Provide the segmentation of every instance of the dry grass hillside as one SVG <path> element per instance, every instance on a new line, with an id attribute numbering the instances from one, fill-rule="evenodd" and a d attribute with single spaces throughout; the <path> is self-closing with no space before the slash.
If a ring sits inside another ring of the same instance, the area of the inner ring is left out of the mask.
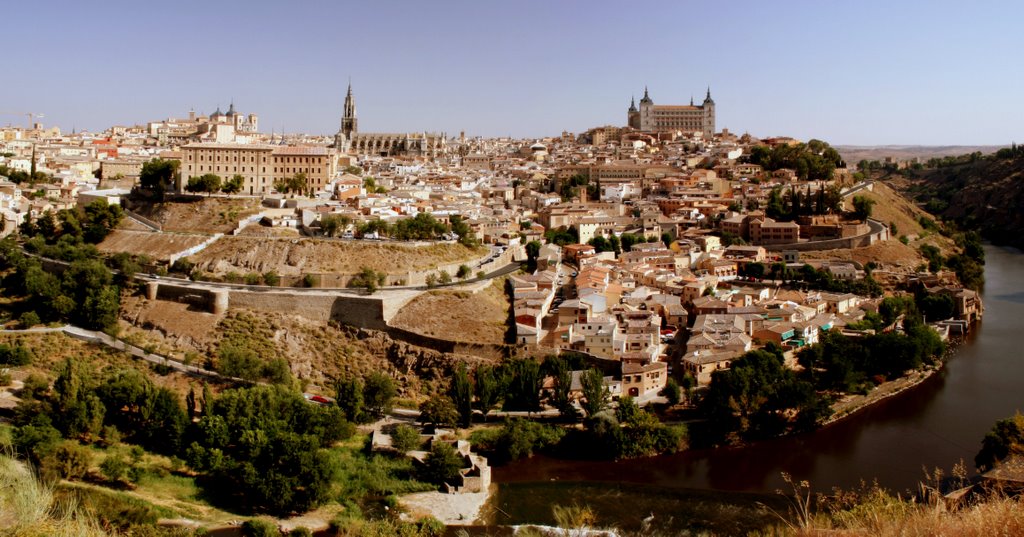
<path id="1" fill-rule="evenodd" d="M 426 335 L 473 343 L 498 344 L 503 342 L 507 325 L 509 305 L 508 299 L 504 292 L 504 278 L 497 280 L 487 288 L 475 294 L 461 291 L 434 291 L 422 294 L 401 309 L 391 321 L 391 325 Z"/>
<path id="2" fill-rule="evenodd" d="M 242 218 L 258 213 L 260 209 L 260 203 L 258 199 L 203 198 L 195 201 L 140 204 L 131 208 L 134 212 L 161 224 L 163 231 L 204 233 L 208 234 L 229 232 L 234 229 Z"/>
<path id="3" fill-rule="evenodd" d="M 162 261 L 168 260 L 170 256 L 200 244 L 211 237 L 198 234 L 172 233 L 157 233 L 149 231 L 137 231 L 116 229 L 107 238 L 97 246 L 100 252 L 109 254 L 124 252 L 137 255 L 144 254 L 155 260 Z"/>
<path id="4" fill-rule="evenodd" d="M 260 349 L 259 355 L 264 358 L 282 357 L 287 360 L 292 374 L 310 385 L 310 391 L 323 390 L 329 394 L 335 378 L 352 375 L 364 377 L 375 371 L 388 372 L 397 378 L 406 395 L 413 396 L 431 392 L 442 383 L 453 364 L 461 361 L 473 363 L 483 359 L 466 355 L 444 353 L 395 340 L 381 332 L 365 331 L 312 321 L 301 317 L 282 314 L 233 309 L 225 315 L 217 316 L 193 309 L 184 304 L 165 301 L 150 301 L 134 295 L 123 301 L 121 329 L 125 338 L 158 353 L 215 367 L 218 347 L 227 338 L 243 338 L 250 347 Z"/>
<path id="5" fill-rule="evenodd" d="M 232 271 L 241 273 L 274 271 L 283 276 L 293 276 L 309 273 L 354 273 L 365 267 L 393 274 L 399 274 L 413 270 L 431 269 L 440 265 L 473 260 L 485 254 L 485 250 L 468 248 L 456 243 L 444 243 L 421 246 L 387 242 L 325 240 L 305 238 L 285 239 L 287 238 L 225 236 L 191 258 L 201 270 L 216 274 L 225 274 Z"/>
<path id="6" fill-rule="evenodd" d="M 947 255 L 956 249 L 952 240 L 935 232 L 924 229 L 919 222 L 921 217 L 934 219 L 933 216 L 921 209 L 884 183 L 876 182 L 872 191 L 862 191 L 855 194 L 875 201 L 872 211 L 872 217 L 887 224 L 895 225 L 896 231 L 891 240 L 861 248 L 804 252 L 802 258 L 813 260 L 850 260 L 865 264 L 872 261 L 877 264 L 884 270 L 902 273 L 911 273 L 925 261 L 919 251 L 921 245 L 928 244 L 936 246 Z M 907 236 L 907 244 L 903 244 L 898 238 Z M 852 200 L 848 199 L 846 204 L 850 207 Z"/>

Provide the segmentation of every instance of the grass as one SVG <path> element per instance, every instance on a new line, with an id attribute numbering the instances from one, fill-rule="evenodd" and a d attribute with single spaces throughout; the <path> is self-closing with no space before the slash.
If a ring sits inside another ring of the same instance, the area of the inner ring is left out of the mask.
<path id="1" fill-rule="evenodd" d="M 412 460 L 404 457 L 367 453 L 366 448 L 369 436 L 357 435 L 330 450 L 336 461 L 339 469 L 338 484 L 338 501 L 350 511 L 358 511 L 360 516 L 371 518 L 382 518 L 395 504 L 394 495 L 435 490 L 436 486 L 416 480 Z"/>
<path id="2" fill-rule="evenodd" d="M 76 503 L 58 497 L 53 488 L 40 481 L 28 467 L 6 454 L 0 456 L 0 526 L 6 535 L 31 536 L 53 536 L 62 535 L 84 537 L 102 537 L 107 535 L 100 527 L 98 522 Z"/>

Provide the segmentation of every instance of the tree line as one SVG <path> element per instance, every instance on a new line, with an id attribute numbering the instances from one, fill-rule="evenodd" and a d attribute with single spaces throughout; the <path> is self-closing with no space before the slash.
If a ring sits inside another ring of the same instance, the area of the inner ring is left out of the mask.
<path id="1" fill-rule="evenodd" d="M 767 172 L 785 168 L 795 170 L 800 180 L 832 180 L 835 168 L 845 166 L 838 151 L 825 142 L 818 140 L 810 140 L 809 142 L 792 145 L 782 144 L 771 147 L 763 145 L 753 147 L 747 159 L 751 163 L 761 165 Z"/>
<path id="2" fill-rule="evenodd" d="M 924 324 L 913 299 L 908 297 L 891 297 L 884 300 L 876 317 L 878 332 L 852 338 L 834 330 L 824 333 L 820 342 L 800 349 L 795 356 L 802 369 L 799 373 L 785 365 L 782 348 L 771 342 L 762 349 L 748 352 L 732 363 L 729 369 L 714 371 L 709 386 L 700 399 L 698 406 L 706 421 L 693 433 L 703 444 L 731 444 L 816 428 L 832 415 L 831 401 L 838 395 L 850 393 L 866 393 L 879 384 L 936 362 L 946 348 L 937 333 Z M 882 331 L 895 328 L 898 323 L 900 330 Z"/>
<path id="3" fill-rule="evenodd" d="M 116 277 L 94 246 L 106 237 L 122 218 L 121 208 L 99 200 L 88 205 L 83 211 L 63 210 L 55 214 L 47 211 L 34 222 L 28 221 L 19 228 L 25 251 L 44 257 L 68 262 L 67 268 L 59 274 L 46 269 L 39 258 L 24 254 L 12 237 L 0 241 L 0 269 L 6 272 L 1 282 L 7 296 L 26 297 L 22 302 L 21 323 L 26 326 L 52 321 L 71 322 L 90 329 L 105 330 L 115 326 L 119 310 L 121 288 L 129 284 L 132 274 L 138 270 L 138 264 L 127 254 L 114 256 L 106 262 L 121 271 Z"/>
<path id="4" fill-rule="evenodd" d="M 281 386 L 258 386 L 225 390 L 215 397 L 205 384 L 198 395 L 193 387 L 183 403 L 169 388 L 158 387 L 137 369 L 111 369 L 97 374 L 81 359 L 67 358 L 59 367 L 52 389 L 43 381 L 33 380 L 31 390 L 23 390 L 15 415 L 14 446 L 41 469 L 42 474 L 55 478 L 82 477 L 73 473 L 88 467 L 88 452 L 79 446 L 86 444 L 108 445 L 123 441 L 184 460 L 199 476 L 198 483 L 216 503 L 247 511 L 286 514 L 307 511 L 330 499 L 331 485 L 338 468 L 325 448 L 353 434 L 354 428 L 336 407 L 311 404 L 297 391 Z M 110 473 L 119 473 L 111 462 Z"/>
<path id="5" fill-rule="evenodd" d="M 499 429 L 490 429 L 483 450 L 493 453 L 517 453 L 515 458 L 557 446 L 558 453 L 577 458 L 597 454 L 602 458 L 622 458 L 677 451 L 685 445 L 685 428 L 664 425 L 650 412 L 638 408 L 630 397 L 621 397 L 613 412 L 610 393 L 604 383 L 604 375 L 597 369 L 583 369 L 580 358 L 550 355 L 541 362 L 531 359 L 514 359 L 495 366 L 483 364 L 472 371 L 463 363 L 453 369 L 446 391 L 430 397 L 420 405 L 420 422 L 427 427 L 468 428 L 475 421 L 486 420 L 489 412 L 497 407 L 505 411 L 538 412 L 546 405 L 558 409 L 563 421 L 574 424 L 585 415 L 583 432 L 563 435 L 553 430 L 541 429 L 512 420 Z M 372 421 L 388 412 L 395 393 L 394 385 L 387 375 L 375 373 L 362 380 L 354 377 L 342 379 L 336 385 L 336 403 L 348 419 L 360 423 Z M 573 403 L 571 391 L 573 370 L 580 371 L 581 392 L 577 407 Z M 534 432 L 522 438 L 515 431 L 525 428 Z M 585 446 L 595 442 L 604 447 L 596 451 Z M 545 388 L 545 379 L 550 379 L 549 386 Z M 678 402 L 678 385 L 674 396 Z"/>

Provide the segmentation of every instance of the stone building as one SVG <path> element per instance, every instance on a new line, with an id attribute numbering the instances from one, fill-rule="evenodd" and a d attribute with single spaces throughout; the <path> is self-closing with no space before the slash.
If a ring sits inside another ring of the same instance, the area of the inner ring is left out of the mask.
<path id="1" fill-rule="evenodd" d="M 315 191 L 323 189 L 334 177 L 337 167 L 336 152 L 330 148 L 311 146 L 282 146 L 267 144 L 241 144 L 195 143 L 181 147 L 181 171 L 177 189 L 183 192 L 189 178 L 212 173 L 226 181 L 236 175 L 241 175 L 243 179 L 241 194 L 252 195 L 269 194 L 276 180 L 290 178 L 300 173 L 306 174 L 307 189 Z"/>
<path id="2" fill-rule="evenodd" d="M 339 130 L 335 136 L 334 147 L 340 152 L 350 152 L 364 155 L 381 156 L 435 157 L 448 153 L 449 148 L 446 134 L 421 132 L 415 133 L 359 133 L 353 92 L 350 84 L 346 95 L 343 114 Z"/>
<path id="3" fill-rule="evenodd" d="M 692 99 L 689 105 L 655 105 L 645 86 L 644 95 L 640 102 L 639 109 L 632 100 L 627 113 L 627 126 L 643 131 L 656 132 L 671 132 L 700 133 L 704 139 L 711 140 L 715 132 L 715 102 L 711 99 L 709 87 L 705 99 L 701 105 L 695 105 Z"/>

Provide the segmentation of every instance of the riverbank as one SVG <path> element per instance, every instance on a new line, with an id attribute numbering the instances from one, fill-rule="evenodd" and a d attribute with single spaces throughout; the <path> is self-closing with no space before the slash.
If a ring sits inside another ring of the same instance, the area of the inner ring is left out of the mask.
<path id="1" fill-rule="evenodd" d="M 427 516 L 432 516 L 447 525 L 468 525 L 473 524 L 480 520 L 483 508 L 490 498 L 495 489 L 496 485 L 491 485 L 488 491 L 477 493 L 457 493 L 449 494 L 435 491 L 416 493 L 399 496 L 398 501 L 404 512 L 402 516 L 404 520 L 414 521 Z"/>
<path id="2" fill-rule="evenodd" d="M 929 366 L 922 370 L 916 370 L 900 378 L 882 383 L 864 395 L 847 395 L 832 405 L 833 414 L 829 419 L 822 423 L 823 427 L 851 416 L 880 402 L 919 385 L 944 368 L 948 360 L 952 357 L 963 340 L 958 338 L 949 340 L 945 351 L 937 364 Z"/>
<path id="3" fill-rule="evenodd" d="M 845 396 L 832 405 L 833 414 L 829 419 L 822 423 L 823 427 L 851 416 L 860 411 L 868 408 L 877 403 L 901 393 L 906 390 L 916 387 L 941 369 L 942 365 L 937 366 L 931 366 L 924 370 L 919 370 L 898 379 L 882 383 L 865 395 L 854 394 Z"/>

